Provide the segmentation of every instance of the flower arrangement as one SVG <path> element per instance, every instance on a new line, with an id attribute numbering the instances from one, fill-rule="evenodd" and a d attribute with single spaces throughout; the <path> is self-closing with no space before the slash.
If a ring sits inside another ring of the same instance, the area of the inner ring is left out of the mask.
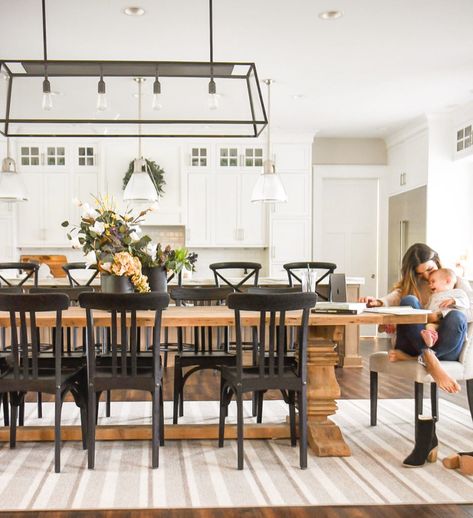
<path id="1" fill-rule="evenodd" d="M 74 248 L 80 248 L 84 251 L 86 263 L 90 266 L 96 264 L 100 272 L 129 277 L 137 290 L 141 292 L 149 291 L 146 277 L 141 274 L 141 264 L 138 254 L 140 250 L 148 245 L 152 239 L 148 236 L 140 236 L 141 231 L 139 226 L 145 216 L 153 207 L 142 211 L 134 217 L 131 210 L 127 210 L 123 215 L 118 213 L 112 200 L 105 196 L 96 198 L 96 208 L 75 199 L 75 203 L 83 210 L 79 226 L 72 226 L 67 220 L 62 223 L 63 227 L 71 227 L 71 231 L 66 234 Z"/>
<path id="2" fill-rule="evenodd" d="M 184 269 L 194 272 L 197 253 L 189 252 L 185 247 L 173 249 L 168 244 L 164 249 L 160 243 L 154 244 L 148 235 L 141 235 L 140 225 L 147 214 L 155 209 L 155 205 L 140 212 L 135 216 L 129 208 L 124 214 L 120 214 L 116 208 L 113 200 L 106 196 L 96 198 L 96 208 L 77 199 L 73 202 L 82 209 L 80 225 L 72 225 L 67 221 L 62 222 L 62 226 L 71 228 L 67 235 L 72 244 L 73 248 L 81 248 L 85 255 L 85 261 L 88 266 L 96 265 L 98 270 L 102 273 L 129 277 L 135 288 L 139 292 L 150 292 L 147 276 L 142 274 L 142 268 L 150 268 L 159 267 L 178 274 Z"/>
<path id="3" fill-rule="evenodd" d="M 195 264 L 197 260 L 198 254 L 189 251 L 185 247 L 173 249 L 168 245 L 163 249 L 160 243 L 157 244 L 149 242 L 146 246 L 138 251 L 138 256 L 140 259 L 143 266 L 147 268 L 160 267 L 164 268 L 167 272 L 172 271 L 178 275 L 184 268 L 190 271 L 195 271 Z"/>

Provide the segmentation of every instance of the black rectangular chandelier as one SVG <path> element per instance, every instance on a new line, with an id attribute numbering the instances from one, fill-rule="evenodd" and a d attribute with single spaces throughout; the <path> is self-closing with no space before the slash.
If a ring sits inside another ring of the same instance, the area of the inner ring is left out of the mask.
<path id="1" fill-rule="evenodd" d="M 61 137 L 139 137 L 140 125 L 142 137 L 258 137 L 268 122 L 254 63 L 157 62 L 103 61 L 42 61 L 0 60 L 0 131 L 4 136 Z M 138 111 L 138 90 L 135 78 L 143 78 L 141 117 Z M 211 93 L 209 78 L 218 86 L 217 93 Z M 100 105 L 100 98 L 107 100 Z"/>
<path id="2" fill-rule="evenodd" d="M 268 123 L 255 63 L 213 62 L 213 17 L 212 0 L 209 0 L 210 62 L 49 60 L 47 50 L 46 17 L 46 0 L 42 0 L 43 60 L 0 59 L 0 133 L 7 137 L 229 137 L 258 137 Z"/>

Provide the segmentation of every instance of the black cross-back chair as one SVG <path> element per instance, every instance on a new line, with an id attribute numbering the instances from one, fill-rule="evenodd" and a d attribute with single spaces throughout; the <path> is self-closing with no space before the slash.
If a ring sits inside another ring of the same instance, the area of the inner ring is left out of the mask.
<path id="1" fill-rule="evenodd" d="M 184 386 L 189 377 L 195 372 L 206 369 L 220 370 L 222 365 L 234 365 L 236 356 L 228 351 L 227 335 L 225 332 L 222 346 L 220 329 L 217 329 L 216 344 L 213 340 L 212 327 L 193 327 L 194 342 L 192 350 L 185 350 L 183 327 L 179 327 L 177 331 L 178 345 L 178 351 L 175 356 L 174 367 L 173 423 L 177 425 L 178 417 L 183 417 Z M 213 287 L 209 288 L 193 287 L 176 287 L 171 290 L 171 298 L 175 301 L 177 306 L 197 306 L 226 305 L 226 300 L 229 294 L 233 293 L 233 287 Z"/>
<path id="2" fill-rule="evenodd" d="M 90 286 L 97 276 L 99 272 L 95 264 L 88 267 L 85 262 L 71 262 L 63 265 L 62 264 L 62 268 L 66 274 L 71 287 Z M 90 271 L 90 277 L 85 280 L 82 279 L 78 280 L 75 276 L 74 278 L 73 272 L 78 271 L 84 271 L 86 270 Z"/>
<path id="3" fill-rule="evenodd" d="M 8 393 L 6 392 L 0 395 L 2 400 L 4 423 L 5 426 L 9 426 L 9 414 Z M 0 286 L 0 294 L 19 294 L 23 293 L 23 288 L 20 286 L 8 286 L 6 287 Z M 2 327 L 0 330 L 0 348 L 3 353 L 6 349 L 6 328 Z M 4 362 L 5 354 L 0 357 L 0 376 L 4 366 L 2 362 Z"/>
<path id="4" fill-rule="evenodd" d="M 316 281 L 315 291 L 319 299 L 327 301 L 331 300 L 330 297 L 330 292 L 326 294 L 322 293 L 318 290 L 319 284 L 335 271 L 338 265 L 328 262 L 322 262 L 307 261 L 303 262 L 297 262 L 287 263 L 283 265 L 288 275 L 288 282 L 291 287 L 298 283 L 302 283 L 301 277 L 298 275 L 299 271 L 308 269 L 321 271 Z"/>
<path id="5" fill-rule="evenodd" d="M 10 447 L 14 448 L 16 444 L 16 424 L 18 407 L 23 404 L 25 394 L 29 391 L 54 394 L 55 398 L 55 471 L 60 472 L 61 409 L 66 394 L 70 391 L 81 413 L 82 438 L 84 448 L 86 443 L 86 387 L 85 368 L 67 365 L 62 362 L 61 332 L 57 332 L 54 344 L 54 354 L 44 357 L 39 345 L 36 321 L 37 313 L 48 311 L 55 312 L 55 330 L 62 330 L 62 311 L 69 307 L 69 298 L 63 294 L 8 294 L 0 296 L 0 311 L 9 311 L 12 349 L 7 361 L 8 368 L 0 378 L 0 392 L 9 392 L 11 407 L 10 432 Z"/>
<path id="6" fill-rule="evenodd" d="M 219 447 L 223 447 L 225 420 L 231 398 L 235 395 L 237 406 L 237 423 L 238 469 L 243 469 L 243 394 L 248 391 L 263 393 L 267 390 L 273 389 L 280 390 L 285 401 L 289 406 L 291 445 L 296 446 L 296 429 L 295 412 L 296 394 L 299 411 L 300 468 L 307 468 L 307 339 L 310 308 L 315 305 L 316 295 L 312 293 L 291 293 L 270 295 L 258 294 L 231 294 L 228 298 L 228 307 L 235 310 L 235 323 L 237 340 L 236 359 L 236 367 L 223 366 L 221 372 L 221 387 L 219 433 Z M 258 351 L 256 364 L 249 366 L 243 366 L 242 327 L 242 311 L 259 311 L 258 342 Z M 298 310 L 301 318 L 298 345 L 298 365 L 286 365 L 285 360 L 283 332 L 286 321 L 286 311 Z M 268 344 L 266 345 L 267 330 L 269 338 Z"/>
<path id="7" fill-rule="evenodd" d="M 26 275 L 20 279 L 16 279 L 14 283 L 12 279 L 7 279 L 0 273 L 0 281 L 9 287 L 22 286 L 30 279 L 33 279 L 34 286 L 38 286 L 38 274 L 39 266 L 37 263 L 25 262 L 6 262 L 4 263 L 0 263 L 0 270 L 15 270 L 18 272 L 22 272 Z"/>
<path id="8" fill-rule="evenodd" d="M 259 273 L 262 267 L 260 263 L 252 262 L 235 261 L 233 262 L 222 262 L 209 264 L 209 268 L 213 271 L 216 286 L 227 285 L 231 287 L 236 292 L 240 292 L 244 291 L 244 285 L 251 281 L 251 285 L 258 286 L 259 277 Z M 227 270 L 238 270 L 240 269 L 244 270 L 244 277 L 236 283 L 232 281 L 221 272 Z"/>
<path id="9" fill-rule="evenodd" d="M 116 389 L 149 391 L 152 396 L 152 467 L 157 468 L 159 464 L 159 443 L 163 444 L 164 436 L 164 428 L 162 382 L 162 369 L 160 357 L 160 337 L 162 312 L 168 305 L 170 296 L 166 293 L 124 294 L 94 293 L 84 293 L 79 296 L 80 306 L 86 309 L 87 319 L 87 367 L 88 389 L 88 468 L 93 470 L 95 462 L 95 437 L 97 401 L 103 391 Z M 106 357 L 96 357 L 95 347 L 90 347 L 94 342 L 94 310 L 105 310 L 111 313 L 110 335 L 111 333 L 110 354 Z M 152 354 L 141 351 L 137 336 L 137 313 L 141 310 L 154 311 L 153 341 Z"/>

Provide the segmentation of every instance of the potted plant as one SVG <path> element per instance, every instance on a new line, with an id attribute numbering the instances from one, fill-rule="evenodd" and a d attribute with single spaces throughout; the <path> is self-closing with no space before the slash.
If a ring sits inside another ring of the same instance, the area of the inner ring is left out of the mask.
<path id="1" fill-rule="evenodd" d="M 97 197 L 95 208 L 76 199 L 76 203 L 82 210 L 81 223 L 77 226 L 70 225 L 67 220 L 62 223 L 63 228 L 71 226 L 71 231 L 66 235 L 72 242 L 73 247 L 83 249 L 85 256 L 85 260 L 88 265 L 96 264 L 98 269 L 101 273 L 101 284 L 103 292 L 120 292 L 127 291 L 150 292 L 146 276 L 142 272 L 139 251 L 147 246 L 152 239 L 148 236 L 140 236 L 140 225 L 145 215 L 153 209 L 142 210 L 136 217 L 129 209 L 123 214 L 118 213 L 112 200 L 107 197 Z"/>
<path id="2" fill-rule="evenodd" d="M 167 291 L 167 281 L 168 275 L 171 271 L 177 275 L 184 269 L 194 271 L 197 258 L 197 254 L 193 252 L 189 252 L 185 247 L 173 249 L 168 244 L 164 249 L 160 243 L 155 244 L 150 241 L 148 244 L 137 252 L 143 267 L 143 272 L 148 278 L 151 291 Z"/>

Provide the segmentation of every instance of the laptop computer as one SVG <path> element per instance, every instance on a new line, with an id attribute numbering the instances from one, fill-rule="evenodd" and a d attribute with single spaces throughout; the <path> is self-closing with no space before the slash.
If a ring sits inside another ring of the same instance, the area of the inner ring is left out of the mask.
<path id="1" fill-rule="evenodd" d="M 341 273 L 335 273 L 329 275 L 330 301 L 335 302 L 347 302 L 347 296 L 346 279 L 345 274 Z"/>

